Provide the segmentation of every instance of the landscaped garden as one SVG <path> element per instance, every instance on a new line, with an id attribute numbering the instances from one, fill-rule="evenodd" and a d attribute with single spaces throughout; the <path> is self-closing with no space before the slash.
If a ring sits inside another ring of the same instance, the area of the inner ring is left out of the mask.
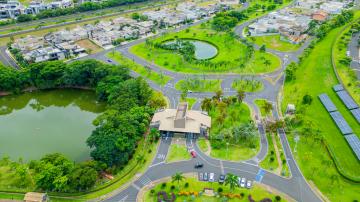
<path id="1" fill-rule="evenodd" d="M 152 81 L 157 84 L 162 86 L 166 84 L 171 78 L 168 76 L 166 76 L 161 73 L 156 72 L 152 70 L 148 67 L 145 67 L 123 56 L 118 52 L 111 52 L 107 54 L 107 58 L 108 57 L 112 59 L 118 63 L 125 66 L 133 71 L 146 78 Z"/>
<path id="2" fill-rule="evenodd" d="M 286 52 L 290 52 L 295 51 L 300 48 L 301 44 L 293 44 L 281 38 L 279 34 L 275 34 L 277 35 L 261 36 L 252 37 L 248 38 L 253 42 L 259 46 L 261 46 L 265 45 L 265 47 L 271 49 Z"/>
<path id="3" fill-rule="evenodd" d="M 181 80 L 175 84 L 175 88 L 180 91 L 184 91 L 203 92 L 215 92 L 219 90 L 221 90 L 221 80 L 205 80 L 198 78 L 187 78 L 183 80 Z"/>
<path id="4" fill-rule="evenodd" d="M 305 56 L 301 57 L 301 61 L 299 65 L 295 65 L 289 77 L 287 76 L 284 88 L 282 110 L 285 111 L 287 104 L 291 103 L 296 105 L 296 113 L 294 117 L 285 119 L 287 127 L 287 138 L 293 150 L 293 153 L 304 175 L 311 183 L 313 182 L 328 199 L 332 201 L 352 201 L 360 198 L 360 193 L 358 183 L 352 181 L 358 181 L 360 174 L 359 169 L 354 169 L 360 166 L 359 162 L 349 147 L 344 138 L 326 110 L 317 97 L 320 93 L 326 93 L 330 98 L 353 130 L 356 135 L 360 134 L 360 129 L 357 122 L 331 88 L 339 82 L 336 77 L 332 67 L 332 46 L 347 20 L 344 16 L 341 16 L 342 21 L 334 19 L 325 27 L 319 28 L 328 30 L 325 32 L 317 32 L 318 41 L 313 48 L 305 51 Z M 356 12 L 354 18 L 359 18 L 360 12 Z"/>
<path id="5" fill-rule="evenodd" d="M 257 154 L 259 147 L 259 137 L 257 129 L 251 118 L 249 107 L 246 104 L 242 103 L 244 96 L 243 92 L 239 92 L 238 97 L 222 97 L 222 92 L 217 92 L 213 99 L 205 98 L 202 103 L 202 109 L 208 112 L 212 119 L 212 126 L 210 130 L 209 138 L 211 145 L 211 150 L 210 154 L 212 157 L 229 160 L 236 161 L 248 159 Z"/>
<path id="6" fill-rule="evenodd" d="M 236 38 L 234 34 L 227 32 L 216 31 L 211 28 L 211 23 L 207 22 L 176 33 L 168 33 L 160 36 L 160 37 L 146 40 L 146 42 L 136 45 L 131 48 L 131 52 L 146 60 L 154 63 L 163 68 L 178 72 L 191 73 L 221 73 L 225 72 L 244 73 L 256 74 L 257 73 L 271 72 L 280 67 L 280 60 L 274 55 L 254 50 L 251 44 L 243 43 Z M 188 44 L 185 47 L 184 39 L 198 40 L 199 41 L 205 42 L 217 49 L 217 54 L 215 57 L 208 59 L 195 59 L 196 48 Z M 165 43 L 170 40 L 177 40 L 182 45 L 175 47 L 170 47 Z"/>
<path id="7" fill-rule="evenodd" d="M 263 88 L 263 83 L 261 81 L 254 79 L 236 79 L 232 84 L 232 88 L 233 88 L 239 91 L 240 90 L 247 92 L 257 92 L 262 90 Z"/>
<path id="8" fill-rule="evenodd" d="M 230 201 L 235 202 L 256 201 L 260 201 L 267 198 L 273 201 L 288 201 L 289 198 L 275 190 L 269 190 L 261 184 L 254 184 L 251 189 L 241 188 L 234 184 L 238 182 L 228 180 L 223 184 L 199 181 L 191 176 L 185 176 L 179 173 L 178 173 L 173 176 L 171 180 L 165 182 L 159 183 L 143 194 L 143 201 L 150 202 L 156 202 L 160 200 L 165 200 L 165 195 L 168 201 L 193 201 L 200 202 L 204 201 L 211 202 Z M 232 175 L 235 180 L 235 177 L 237 181 L 237 176 Z M 204 191 L 205 188 L 209 191 Z"/>

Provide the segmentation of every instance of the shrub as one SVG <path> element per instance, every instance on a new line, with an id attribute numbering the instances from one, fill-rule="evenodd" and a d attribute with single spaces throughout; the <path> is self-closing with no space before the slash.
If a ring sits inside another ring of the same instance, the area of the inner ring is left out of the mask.
<path id="1" fill-rule="evenodd" d="M 171 185 L 170 189 L 173 190 L 175 189 L 175 186 L 173 185 Z"/>
<path id="2" fill-rule="evenodd" d="M 165 182 L 161 184 L 161 188 L 164 189 L 166 187 L 166 183 Z"/>
<path id="3" fill-rule="evenodd" d="M 274 157 L 270 157 L 270 162 L 272 162 L 276 159 Z"/>
<path id="4" fill-rule="evenodd" d="M 155 190 L 153 189 L 152 190 L 151 188 L 150 193 L 152 196 L 155 192 Z"/>
<path id="5" fill-rule="evenodd" d="M 242 191 L 240 194 L 241 197 L 244 197 L 245 195 Z"/>
<path id="6" fill-rule="evenodd" d="M 307 94 L 305 95 L 304 95 L 302 100 L 302 104 L 306 104 L 311 105 L 311 104 L 313 100 L 312 96 Z"/>
<path id="7" fill-rule="evenodd" d="M 281 201 L 281 197 L 278 195 L 276 195 L 275 198 L 276 201 Z"/>
<path id="8" fill-rule="evenodd" d="M 187 181 L 184 186 L 185 188 L 189 187 L 189 183 Z"/>
<path id="9" fill-rule="evenodd" d="M 151 153 L 153 151 L 150 149 L 149 148 L 148 153 Z"/>
<path id="10" fill-rule="evenodd" d="M 220 193 L 223 192 L 223 188 L 221 187 L 220 186 L 217 190 L 219 194 Z"/>
<path id="11" fill-rule="evenodd" d="M 274 151 L 272 149 L 270 152 L 271 155 L 274 155 Z"/>

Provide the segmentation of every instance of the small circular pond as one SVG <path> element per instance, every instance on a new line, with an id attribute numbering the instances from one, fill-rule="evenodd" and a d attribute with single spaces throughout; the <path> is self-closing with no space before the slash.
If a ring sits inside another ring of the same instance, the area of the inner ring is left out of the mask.
<path id="1" fill-rule="evenodd" d="M 92 121 L 96 118 L 99 113 L 103 112 L 105 108 L 105 104 L 97 102 L 94 91 L 66 89 L 61 90 L 39 91 L 17 95 L 5 96 L 0 98 L 0 158 L 6 155 L 15 161 L 19 158 L 26 160 L 38 159 L 46 154 L 58 152 L 61 153 L 75 161 L 82 161 L 90 158 L 90 149 L 86 144 L 86 140 L 90 135 L 95 126 L 92 125 Z"/>
<path id="2" fill-rule="evenodd" d="M 195 53 L 194 57 L 197 59 L 201 60 L 208 59 L 212 58 L 216 56 L 218 52 L 217 48 L 211 44 L 203 41 L 197 40 L 186 39 L 182 39 L 180 40 L 192 42 L 191 43 L 195 46 Z M 175 40 L 170 40 L 172 41 L 168 41 L 164 44 L 170 44 L 175 43 Z"/>

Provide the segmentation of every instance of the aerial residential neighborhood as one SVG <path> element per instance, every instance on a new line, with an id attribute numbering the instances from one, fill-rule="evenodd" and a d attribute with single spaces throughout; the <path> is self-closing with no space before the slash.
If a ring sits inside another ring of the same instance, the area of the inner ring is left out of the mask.
<path id="1" fill-rule="evenodd" d="M 291 201 L 308 202 L 329 201 L 356 202 L 360 200 L 360 112 L 360 2 L 355 0 L 76 0 L 0 0 L 0 202 L 96 201 L 117 202 L 206 201 L 213 202 L 272 202 Z"/>

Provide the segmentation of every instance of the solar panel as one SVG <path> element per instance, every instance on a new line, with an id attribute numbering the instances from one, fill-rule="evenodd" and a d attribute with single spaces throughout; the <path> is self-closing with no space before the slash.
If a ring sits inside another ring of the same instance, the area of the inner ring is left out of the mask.
<path id="1" fill-rule="evenodd" d="M 351 110 L 351 109 L 355 109 L 359 107 L 352 98 L 347 92 L 343 90 L 344 91 L 339 91 L 335 93 L 337 93 L 339 97 L 346 106 L 347 108 Z"/>
<path id="2" fill-rule="evenodd" d="M 360 122 L 360 108 L 356 109 L 351 110 L 351 112 L 359 124 Z"/>
<path id="3" fill-rule="evenodd" d="M 355 154 L 357 157 L 359 161 L 360 159 L 360 141 L 358 137 L 354 134 L 349 134 L 351 135 L 346 135 L 345 137 L 348 143 Z"/>
<path id="4" fill-rule="evenodd" d="M 337 112 L 331 112 L 330 114 L 332 118 L 340 130 L 343 135 L 344 133 L 344 135 L 352 133 L 352 130 L 346 121 L 343 117 L 340 112 L 336 111 Z"/>
<path id="5" fill-rule="evenodd" d="M 327 94 L 324 93 L 324 94 L 319 95 L 319 98 L 322 103 L 328 112 L 338 111 L 337 110 L 337 108 L 336 107 L 330 99 Z"/>
<path id="6" fill-rule="evenodd" d="M 333 86 L 333 89 L 335 92 L 344 90 L 343 86 L 340 84 Z"/>

